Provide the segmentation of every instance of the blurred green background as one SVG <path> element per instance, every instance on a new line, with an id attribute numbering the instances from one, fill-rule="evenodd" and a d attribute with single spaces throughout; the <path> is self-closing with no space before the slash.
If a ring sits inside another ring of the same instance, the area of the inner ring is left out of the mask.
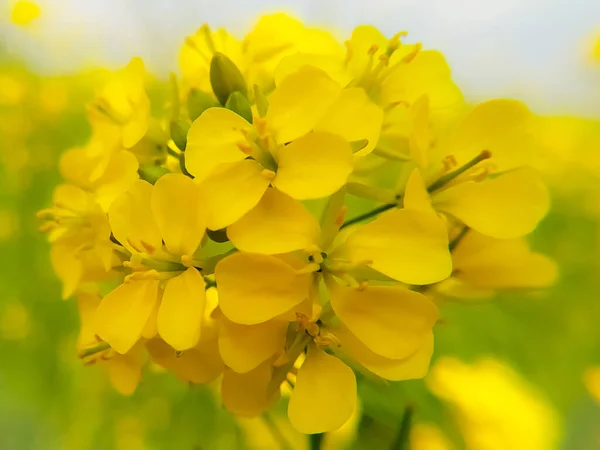
<path id="1" fill-rule="evenodd" d="M 359 386 L 362 414 L 337 436 L 330 436 L 325 448 L 392 448 L 407 404 L 414 406 L 411 442 L 413 449 L 560 449 L 589 450 L 600 449 L 600 159 L 600 122 L 574 118 L 548 118 L 552 132 L 563 126 L 560 144 L 549 136 L 538 163 L 552 189 L 553 209 L 531 239 L 534 248 L 558 260 L 561 272 L 559 284 L 544 292 L 532 294 L 505 294 L 491 301 L 446 303 L 442 308 L 443 322 L 436 328 L 436 349 L 431 373 L 425 380 L 383 384 L 363 379 Z M 101 367 L 84 367 L 76 354 L 78 323 L 76 303 L 60 300 L 60 285 L 51 268 L 46 237 L 39 232 L 35 212 L 49 205 L 53 189 L 60 181 L 56 165 L 61 151 L 85 143 L 90 131 L 85 116 L 85 107 L 108 74 L 102 70 L 91 70 L 68 76 L 36 75 L 5 48 L 0 58 L 0 450 L 52 449 L 160 449 L 307 448 L 307 439 L 293 432 L 287 423 L 283 403 L 266 418 L 236 420 L 222 408 L 212 386 L 188 386 L 156 368 L 148 368 L 135 394 L 125 398 L 112 389 Z M 159 100 L 164 93 L 157 91 L 152 95 Z"/>

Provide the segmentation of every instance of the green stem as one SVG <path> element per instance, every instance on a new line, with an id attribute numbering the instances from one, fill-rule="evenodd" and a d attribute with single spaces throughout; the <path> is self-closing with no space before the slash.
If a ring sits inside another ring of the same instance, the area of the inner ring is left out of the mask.
<path id="1" fill-rule="evenodd" d="M 485 150 L 478 155 L 474 158 L 461 167 L 441 177 L 428 187 L 427 190 L 430 193 L 440 189 L 459 176 L 465 172 L 479 163 L 487 159 L 491 158 L 491 151 Z"/>
<path id="2" fill-rule="evenodd" d="M 322 446 L 323 440 L 326 434 L 322 433 L 315 433 L 317 434 L 312 434 L 308 435 L 309 441 L 309 446 L 310 450 L 320 450 Z"/>
<path id="3" fill-rule="evenodd" d="M 390 450 L 409 450 L 410 427 L 411 428 L 412 417 L 414 413 L 414 407 L 411 405 L 406 405 L 404 412 L 398 432 Z"/>
<path id="4" fill-rule="evenodd" d="M 354 224 L 370 218 L 393 208 L 398 205 L 395 203 L 391 203 L 389 204 L 385 204 L 373 210 L 353 218 L 345 222 L 340 228 L 341 229 Z"/>
<path id="5" fill-rule="evenodd" d="M 465 236 L 469 230 L 470 228 L 466 225 L 451 242 L 450 240 L 449 247 L 449 251 L 452 252 L 457 246 L 460 242 Z"/>
<path id="6" fill-rule="evenodd" d="M 106 342 L 100 342 L 99 344 L 93 347 L 88 348 L 84 350 L 80 353 L 79 357 L 83 359 L 101 352 L 110 348 L 110 345 Z"/>

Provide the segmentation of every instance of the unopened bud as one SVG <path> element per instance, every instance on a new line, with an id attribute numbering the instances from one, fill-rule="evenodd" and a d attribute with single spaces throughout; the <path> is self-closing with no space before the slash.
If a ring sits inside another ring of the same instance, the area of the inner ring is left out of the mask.
<path id="1" fill-rule="evenodd" d="M 226 108 L 236 113 L 245 119 L 250 123 L 252 123 L 252 111 L 250 103 L 246 96 L 237 90 L 236 92 L 231 93 L 225 105 Z"/>
<path id="2" fill-rule="evenodd" d="M 185 151 L 187 143 L 187 133 L 190 127 L 189 124 L 184 121 L 180 120 L 174 121 L 174 120 L 170 122 L 170 130 L 171 138 L 175 144 L 181 151 Z"/>
<path id="3" fill-rule="evenodd" d="M 191 121 L 195 120 L 207 109 L 211 107 L 217 106 L 215 101 L 210 95 L 205 92 L 199 90 L 191 89 L 188 95 L 187 102 L 188 115 Z"/>
<path id="4" fill-rule="evenodd" d="M 234 92 L 238 91 L 247 97 L 247 89 L 245 80 L 241 72 L 231 59 L 222 53 L 216 52 L 212 58 L 210 68 L 210 81 L 214 93 L 221 105 L 225 105 L 230 95 Z"/>
<path id="5" fill-rule="evenodd" d="M 145 165 L 138 168 L 138 173 L 141 179 L 147 181 L 152 184 L 154 184 L 161 177 L 166 174 L 171 172 L 169 170 L 161 166 L 155 165 Z"/>

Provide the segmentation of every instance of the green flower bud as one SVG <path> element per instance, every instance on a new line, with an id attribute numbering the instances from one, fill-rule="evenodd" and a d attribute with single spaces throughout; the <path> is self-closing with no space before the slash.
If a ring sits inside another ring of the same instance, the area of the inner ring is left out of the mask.
<path id="1" fill-rule="evenodd" d="M 225 105 L 229 97 L 233 92 L 238 91 L 247 97 L 247 89 L 245 80 L 242 74 L 235 64 L 224 54 L 217 52 L 212 57 L 210 68 L 210 81 L 214 93 L 221 105 Z"/>
<path id="2" fill-rule="evenodd" d="M 250 123 L 252 123 L 252 112 L 250 103 L 246 96 L 241 93 L 237 91 L 232 93 L 231 93 L 225 105 L 226 108 L 236 113 L 245 119 Z"/>
<path id="3" fill-rule="evenodd" d="M 173 120 L 170 123 L 170 128 L 171 138 L 175 144 L 181 151 L 185 151 L 187 143 L 187 133 L 190 127 L 190 126 L 187 122 L 180 120 L 177 121 Z"/>
<path id="4" fill-rule="evenodd" d="M 191 121 L 195 120 L 207 109 L 211 107 L 217 106 L 213 98 L 208 94 L 202 91 L 193 89 L 188 93 L 187 103 L 188 115 Z"/>
<path id="5" fill-rule="evenodd" d="M 138 168 L 138 173 L 141 179 L 147 181 L 153 185 L 159 178 L 168 173 L 170 173 L 170 171 L 164 167 L 157 165 L 145 165 Z"/>

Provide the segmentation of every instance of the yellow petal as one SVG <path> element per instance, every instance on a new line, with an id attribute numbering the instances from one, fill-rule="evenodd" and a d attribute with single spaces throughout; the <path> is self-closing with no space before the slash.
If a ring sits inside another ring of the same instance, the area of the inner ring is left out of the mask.
<path id="1" fill-rule="evenodd" d="M 201 334 L 201 328 L 206 301 L 205 288 L 205 283 L 203 278 L 196 268 L 190 267 L 182 274 L 171 279 L 167 283 L 157 317 L 157 327 L 160 337 L 177 351 L 189 350 L 197 344 Z"/>
<path id="2" fill-rule="evenodd" d="M 306 249 L 310 246 L 316 244 L 320 233 L 320 228 L 316 220 L 300 202 L 273 188 L 269 188 L 257 206 L 236 222 L 227 228 L 227 235 L 236 248 L 243 251 L 270 254 L 285 253 L 301 249 Z"/>
<path id="3" fill-rule="evenodd" d="M 351 37 L 346 43 L 348 53 L 350 57 L 347 63 L 347 69 L 355 77 L 361 77 L 372 62 L 370 54 L 375 47 L 382 52 L 387 48 L 388 40 L 375 26 L 359 25 L 353 31 Z"/>
<path id="4" fill-rule="evenodd" d="M 345 86 L 350 82 L 352 78 L 344 68 L 343 61 L 343 54 L 337 58 L 329 54 L 303 53 L 298 53 L 284 57 L 277 66 L 275 73 L 275 81 L 276 85 L 280 85 L 284 79 L 293 74 L 305 66 L 311 66 L 319 69 L 323 71 L 341 86 Z"/>
<path id="5" fill-rule="evenodd" d="M 532 252 L 524 239 L 496 239 L 485 236 L 474 231 L 469 231 L 453 251 L 453 258 L 455 269 L 455 276 L 469 285 L 479 289 L 494 289 L 542 288 L 553 284 L 556 280 L 558 271 L 555 263 L 544 255 Z"/>
<path id="6" fill-rule="evenodd" d="M 340 326 L 335 328 L 335 334 L 342 346 L 342 350 L 374 374 L 386 379 L 394 381 L 417 379 L 424 377 L 428 371 L 431 357 L 433 352 L 433 333 L 430 332 L 424 339 L 423 343 L 415 352 L 403 359 L 391 359 L 383 357 L 373 352 L 366 346 L 344 326 Z"/>
<path id="7" fill-rule="evenodd" d="M 133 252 L 148 252 L 152 249 L 160 249 L 162 245 L 161 235 L 152 213 L 151 206 L 152 184 L 142 180 L 138 180 L 132 184 L 128 190 L 114 201 L 109 211 L 109 221 L 114 236 L 123 246 Z"/>
<path id="8" fill-rule="evenodd" d="M 359 88 L 349 88 L 343 90 L 341 94 L 326 113 L 316 126 L 315 130 L 327 132 L 338 135 L 351 142 L 365 139 L 369 140 L 367 146 L 355 153 L 355 156 L 361 157 L 370 153 L 375 147 L 378 141 L 383 121 L 383 110 L 371 101 L 363 89 Z"/>
<path id="9" fill-rule="evenodd" d="M 122 284 L 105 296 L 96 312 L 96 331 L 99 337 L 110 344 L 118 353 L 124 354 L 128 352 L 140 338 L 143 329 L 151 314 L 157 300 L 158 286 L 158 280 L 137 280 L 126 284 Z"/>
<path id="10" fill-rule="evenodd" d="M 266 360 L 284 349 L 288 322 L 275 319 L 256 325 L 245 325 L 237 324 L 223 317 L 219 333 L 219 350 L 224 363 L 234 371 L 240 373 L 249 372 Z"/>
<path id="11" fill-rule="evenodd" d="M 143 347 L 139 342 L 125 355 L 115 354 L 105 363 L 109 376 L 112 385 L 120 394 L 128 396 L 133 394 L 141 378 L 142 372 L 142 353 Z"/>
<path id="12" fill-rule="evenodd" d="M 353 168 L 353 155 L 348 141 L 338 136 L 323 132 L 315 132 L 306 135 L 279 149 L 277 156 L 278 171 L 272 185 L 283 192 L 298 200 L 321 198 L 332 194 L 345 184 Z"/>
<path id="13" fill-rule="evenodd" d="M 244 160 L 234 163 L 223 164 L 201 183 L 201 188 L 204 194 L 208 216 L 207 221 L 207 227 L 212 230 L 222 229 L 235 222 L 257 205 L 270 184 L 271 174 L 264 172 L 262 167 L 254 160 Z"/>
<path id="14" fill-rule="evenodd" d="M 69 241 L 56 241 L 51 247 L 50 252 L 51 263 L 54 271 L 62 283 L 62 298 L 67 299 L 74 293 L 79 284 L 83 274 L 83 265 L 76 252 L 76 247 L 71 246 Z"/>
<path id="15" fill-rule="evenodd" d="M 135 156 L 129 151 L 121 150 L 113 153 L 103 174 L 94 183 L 93 188 L 96 193 L 96 200 L 100 205 L 104 211 L 108 211 L 113 201 L 130 187 L 139 177 L 137 172 L 139 165 Z"/>
<path id="16" fill-rule="evenodd" d="M 164 292 L 163 288 L 159 287 L 158 295 L 158 299 L 154 307 L 152 312 L 147 321 L 142 332 L 142 337 L 145 339 L 150 339 L 154 338 L 158 335 L 157 322 L 158 313 Z"/>
<path id="17" fill-rule="evenodd" d="M 378 355 L 392 359 L 398 359 L 407 358 L 423 345 L 424 341 L 431 331 L 438 318 L 438 310 L 431 300 L 419 293 L 400 287 L 376 286 L 370 286 L 365 289 L 358 289 L 338 286 L 330 290 L 331 296 L 331 305 L 336 314 L 344 324 L 365 346 Z"/>
<path id="18" fill-rule="evenodd" d="M 184 351 L 177 356 L 176 351 L 162 340 L 157 338 L 147 342 L 146 347 L 150 355 L 155 362 L 161 366 L 171 371 L 178 377 L 186 381 L 198 384 L 207 383 L 217 378 L 223 371 L 224 366 L 219 354 L 216 339 L 206 341 L 202 341 L 199 345 L 189 350 Z"/>
<path id="19" fill-rule="evenodd" d="M 216 267 L 215 274 L 219 292 L 220 307 L 227 318 L 236 323 L 250 325 L 261 323 L 280 315 L 296 306 L 308 297 L 312 274 L 298 274 L 294 268 L 276 257 L 264 255 L 247 253 L 235 253 L 219 262 Z"/>
<path id="20" fill-rule="evenodd" d="M 290 142 L 311 131 L 330 107 L 339 97 L 341 90 L 341 86 L 331 79 L 325 72 L 313 67 L 305 66 L 295 73 L 285 78 L 269 98 L 269 107 L 266 117 L 269 128 L 276 132 L 277 141 L 282 144 Z"/>
<path id="21" fill-rule="evenodd" d="M 200 195 L 200 188 L 187 176 L 180 174 L 166 174 L 156 181 L 152 191 L 151 205 L 153 214 L 167 249 L 174 255 L 193 255 L 201 241 L 205 228 L 205 213 Z"/>
<path id="22" fill-rule="evenodd" d="M 261 16 L 256 24 L 250 32 L 246 36 L 243 43 L 245 52 L 248 58 L 253 61 L 254 65 L 264 65 L 266 70 L 272 71 L 278 61 L 287 54 L 294 52 L 303 37 L 304 31 L 304 27 L 300 21 L 284 13 L 276 13 Z"/>
<path id="23" fill-rule="evenodd" d="M 313 345 L 309 347 L 306 359 L 298 372 L 295 387 L 292 393 L 288 407 L 288 416 L 294 428 L 303 433 L 318 433 L 334 431 L 342 426 L 351 416 L 356 406 L 356 381 L 353 371 L 341 361 Z"/>
<path id="24" fill-rule="evenodd" d="M 244 160 L 247 155 L 242 152 L 237 144 L 246 142 L 245 132 L 251 131 L 252 127 L 245 119 L 233 112 L 224 108 L 209 108 L 193 122 L 188 132 L 185 156 L 187 170 L 200 181 L 204 179 L 223 163 L 229 163 Z"/>
<path id="25" fill-rule="evenodd" d="M 101 297 L 95 293 L 82 293 L 77 294 L 77 300 L 79 315 L 80 325 L 77 348 L 79 352 L 88 347 L 93 346 L 97 344 L 95 324 L 95 313 L 101 301 Z"/>
<path id="26" fill-rule="evenodd" d="M 427 95 L 432 109 L 447 108 L 461 102 L 462 96 L 459 90 L 450 78 L 450 70 L 442 54 L 432 50 L 426 50 L 418 53 L 414 59 L 408 63 L 399 63 L 392 67 L 381 86 L 380 98 L 384 105 L 403 102 L 411 104 L 423 95 Z"/>
<path id="27" fill-rule="evenodd" d="M 412 159 L 416 162 L 417 166 L 425 170 L 428 165 L 428 153 L 431 141 L 429 126 L 429 99 L 425 94 L 416 100 L 411 106 L 410 113 L 412 120 L 412 128 L 409 140 L 409 146 Z"/>
<path id="28" fill-rule="evenodd" d="M 419 169 L 416 167 L 410 175 L 405 188 L 405 192 L 403 198 L 403 205 L 405 209 L 416 210 L 431 214 L 435 214 L 435 211 L 432 206 L 430 196 L 427 190 L 421 173 Z"/>
<path id="29" fill-rule="evenodd" d="M 476 106 L 455 130 L 447 143 L 442 146 L 445 155 L 452 154 L 460 164 L 465 163 L 484 150 L 490 151 L 493 156 L 494 164 L 498 166 L 500 170 L 507 170 L 529 163 L 535 152 L 531 151 L 534 145 L 533 128 L 535 117 L 524 104 L 514 100 L 498 99 L 485 102 Z"/>
<path id="30" fill-rule="evenodd" d="M 340 250 L 355 262 L 369 262 L 370 267 L 392 278 L 405 283 L 418 285 L 435 283 L 449 276 L 452 269 L 451 257 L 448 248 L 448 239 L 445 224 L 435 215 L 416 210 L 402 209 L 404 210 L 392 210 L 383 214 L 373 222 L 359 228 L 350 234 Z"/>
<path id="31" fill-rule="evenodd" d="M 208 26 L 204 24 L 194 35 L 187 38 L 185 43 L 182 48 L 179 57 L 179 63 L 183 78 L 188 85 L 209 92 L 211 89 L 209 72 L 210 70 L 210 63 L 214 52 L 219 52 L 225 54 L 229 58 L 239 67 L 243 67 L 242 43 L 222 28 L 212 32 Z"/>
<path id="32" fill-rule="evenodd" d="M 272 394 L 268 390 L 273 368 L 268 360 L 251 371 L 243 374 L 239 374 L 228 368 L 224 371 L 221 388 L 221 394 L 223 403 L 226 409 L 236 415 L 248 417 L 256 416 L 268 410 L 279 398 L 279 391 L 275 390 Z"/>
<path id="33" fill-rule="evenodd" d="M 480 183 L 470 182 L 457 185 L 435 195 L 433 199 L 434 207 L 439 210 L 448 213 L 462 221 L 466 225 L 485 235 L 502 239 L 519 237 L 529 233 L 534 230 L 539 222 L 547 214 L 550 204 L 550 200 L 548 192 L 543 182 L 533 169 L 523 167 Z"/>

